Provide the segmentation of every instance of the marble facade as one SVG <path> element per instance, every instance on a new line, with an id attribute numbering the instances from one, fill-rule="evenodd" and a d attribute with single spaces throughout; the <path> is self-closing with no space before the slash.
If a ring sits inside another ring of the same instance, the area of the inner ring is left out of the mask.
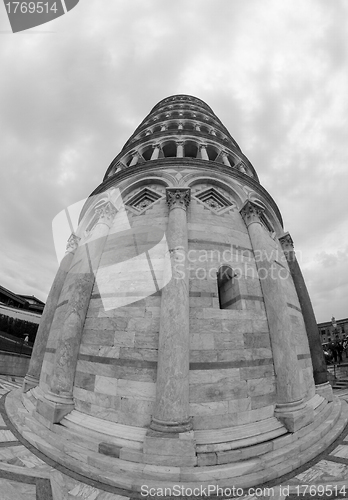
<path id="1" fill-rule="evenodd" d="M 306 450 L 308 460 L 324 448 L 317 445 L 317 435 L 327 433 L 334 440 L 347 418 L 343 403 L 333 398 L 322 364 L 319 335 L 313 331 L 314 315 L 299 267 L 285 246 L 282 217 L 273 199 L 261 185 L 254 168 L 212 110 L 202 101 L 190 96 L 173 96 L 158 103 L 137 129 L 109 167 L 102 182 L 87 200 L 71 245 L 61 267 L 51 293 L 46 316 L 38 336 L 38 345 L 24 384 L 23 403 L 31 415 L 24 421 L 33 431 L 50 433 L 50 445 L 61 449 L 60 439 L 74 440 L 75 431 L 79 440 L 65 447 L 73 469 L 88 473 L 109 484 L 111 471 L 117 471 L 118 486 L 138 491 L 142 481 L 200 484 L 210 483 L 251 485 L 266 482 L 303 463 L 299 449 Z"/>

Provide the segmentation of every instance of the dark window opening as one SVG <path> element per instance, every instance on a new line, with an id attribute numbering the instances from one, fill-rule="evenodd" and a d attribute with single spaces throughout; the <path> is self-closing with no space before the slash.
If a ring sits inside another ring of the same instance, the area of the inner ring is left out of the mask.
<path id="1" fill-rule="evenodd" d="M 194 158 L 196 158 L 198 153 L 198 148 L 196 144 L 192 143 L 188 143 L 186 144 L 185 145 L 185 157 Z"/>
<path id="2" fill-rule="evenodd" d="M 174 142 L 166 144 L 163 148 L 163 151 L 164 157 L 176 157 L 177 155 L 176 149 L 177 150 L 175 142 Z"/>
<path id="3" fill-rule="evenodd" d="M 220 309 L 242 309 L 242 299 L 240 293 L 239 286 L 238 277 L 230 266 L 222 266 L 219 270 L 217 274 L 217 280 Z"/>
<path id="4" fill-rule="evenodd" d="M 147 161 L 150 160 L 152 155 L 153 149 L 154 148 L 150 147 L 146 149 L 142 154 L 143 158 Z"/>
<path id="5" fill-rule="evenodd" d="M 218 154 L 218 152 L 213 147 L 209 146 L 207 148 L 207 152 L 209 159 L 209 160 L 213 161 L 217 158 Z"/>

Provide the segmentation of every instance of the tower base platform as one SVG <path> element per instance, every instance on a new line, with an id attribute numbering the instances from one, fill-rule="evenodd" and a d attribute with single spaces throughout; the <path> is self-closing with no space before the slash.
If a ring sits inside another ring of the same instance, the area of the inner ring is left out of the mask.
<path id="1" fill-rule="evenodd" d="M 331 404 L 319 397 L 312 401 L 315 415 L 314 422 L 293 433 L 288 433 L 265 440 L 261 443 L 228 450 L 206 452 L 205 462 L 212 460 L 212 454 L 221 462 L 213 465 L 203 465 L 191 466 L 168 466 L 164 464 L 150 464 L 141 462 L 142 450 L 134 446 L 125 460 L 122 450 L 126 446 L 115 438 L 93 428 L 87 418 L 79 418 L 78 412 L 73 412 L 59 424 L 51 424 L 36 414 L 34 397 L 31 390 L 24 398 L 20 390 L 14 390 L 6 396 L 5 407 L 6 413 L 16 435 L 31 445 L 50 460 L 88 482 L 105 486 L 106 491 L 131 498 L 145 498 L 150 489 L 172 491 L 179 487 L 184 491 L 194 488 L 209 488 L 214 497 L 214 488 L 241 488 L 246 491 L 251 487 L 269 483 L 288 474 L 313 459 L 329 447 L 343 431 L 348 421 L 348 406 L 346 402 L 335 397 Z M 131 441 L 128 436 L 124 436 L 125 441 Z M 100 420 L 101 430 L 105 421 Z M 202 447 L 200 455 L 204 455 Z"/>

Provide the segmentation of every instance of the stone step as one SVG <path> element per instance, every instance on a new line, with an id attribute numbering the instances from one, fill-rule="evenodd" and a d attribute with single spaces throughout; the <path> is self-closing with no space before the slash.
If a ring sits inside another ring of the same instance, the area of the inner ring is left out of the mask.
<path id="1" fill-rule="evenodd" d="M 74 410 L 65 416 L 61 423 L 67 427 L 73 427 L 77 425 L 81 425 L 85 428 L 106 434 L 106 435 L 118 438 L 122 438 L 133 441 L 143 441 L 146 434 L 147 429 L 140 427 L 131 426 L 117 423 L 105 420 L 82 413 L 76 410 Z"/>
<path id="2" fill-rule="evenodd" d="M 72 432 L 78 434 L 83 434 L 84 437 L 88 439 L 97 440 L 100 442 L 108 442 L 120 447 L 125 447 L 137 450 L 141 450 L 143 446 L 143 442 L 147 429 L 133 427 L 106 421 L 98 418 L 83 414 L 75 410 L 61 420 L 60 424 L 64 427 L 68 429 Z"/>
<path id="3" fill-rule="evenodd" d="M 136 450 L 142 450 L 143 444 L 142 440 L 141 442 L 125 439 L 121 437 L 110 436 L 104 433 L 76 424 L 71 422 L 67 423 L 68 421 L 64 418 L 61 422 L 61 427 L 68 430 L 72 433 L 78 435 L 83 435 L 84 439 L 93 440 L 100 442 L 107 442 L 116 446 L 125 447 Z"/>
<path id="4" fill-rule="evenodd" d="M 54 461 L 91 479 L 122 489 L 122 494 L 127 494 L 129 489 L 132 489 L 133 485 L 134 472 L 130 473 L 113 467 L 113 474 L 103 468 L 98 468 L 88 463 L 87 456 L 87 450 L 83 448 L 79 447 L 74 454 L 68 453 L 64 446 L 65 443 L 61 443 L 62 439 L 60 437 L 60 443 L 58 447 L 59 439 L 51 439 L 53 433 L 41 424 L 35 425 L 31 416 L 26 419 L 27 425 L 23 425 L 18 429 L 23 437 L 36 448 Z M 35 427 L 35 431 L 30 429 Z"/>
<path id="5" fill-rule="evenodd" d="M 275 434 L 263 435 L 264 441 L 257 444 L 257 441 L 249 441 L 250 445 L 239 449 L 234 449 L 234 443 L 227 443 L 211 445 L 197 445 L 197 451 L 199 455 L 199 463 L 209 465 L 216 463 L 226 463 L 227 459 L 231 462 L 235 461 L 244 460 L 279 448 L 295 441 L 301 437 L 304 431 L 300 429 L 297 433 L 291 434 L 290 433 L 284 434 L 283 432 L 279 435 L 276 431 Z M 310 432 L 320 425 L 332 410 L 325 399 L 321 398 L 315 401 L 313 405 L 315 408 L 314 412 L 315 418 L 314 422 L 305 427 L 306 432 Z M 244 443 L 248 442 L 245 439 Z M 215 461 L 213 455 L 215 454 Z"/>
<path id="6" fill-rule="evenodd" d="M 6 401 L 6 409 L 11 420 L 25 438 L 38 449 L 57 462 L 89 478 L 120 488 L 121 494 L 129 496 L 129 489 L 140 491 L 144 483 L 149 487 L 173 487 L 177 485 L 188 487 L 215 485 L 223 486 L 249 487 L 274 479 L 295 469 L 328 447 L 342 431 L 348 421 L 348 407 L 346 402 L 334 397 L 334 402 L 323 405 L 319 401 L 315 411 L 320 424 L 313 423 L 299 430 L 295 441 L 291 440 L 294 435 L 287 434 L 274 440 L 272 451 L 267 451 L 259 456 L 230 463 L 211 466 L 191 467 L 177 467 L 141 464 L 103 455 L 86 447 L 83 441 L 79 444 L 70 439 L 72 431 L 63 428 L 60 432 L 56 432 L 58 424 L 49 429 L 35 419 L 24 407 L 20 397 L 10 393 Z"/>
<path id="7" fill-rule="evenodd" d="M 302 428 L 302 432 L 295 441 L 283 446 L 277 450 L 264 454 L 262 458 L 265 464 L 270 467 L 274 466 L 280 462 L 285 455 L 288 458 L 294 457 L 298 454 L 303 452 L 318 441 L 323 435 L 329 431 L 330 427 L 336 423 L 340 415 L 341 409 L 341 401 L 337 399 L 332 403 L 330 403 L 331 411 L 327 418 L 318 426 L 311 430 L 306 428 L 310 426 Z"/>
<path id="8" fill-rule="evenodd" d="M 269 418 L 251 423 L 228 428 L 209 430 L 195 430 L 195 438 L 198 445 L 202 445 L 231 442 L 234 441 L 239 441 L 271 432 L 276 431 L 284 435 L 287 431 L 284 425 L 279 420 L 274 417 Z"/>
<path id="9" fill-rule="evenodd" d="M 326 425 L 322 424 L 320 436 L 313 433 L 312 439 L 312 443 L 304 452 L 300 451 L 300 446 L 295 457 L 287 457 L 285 452 L 285 460 L 272 466 L 266 466 L 264 470 L 239 477 L 233 482 L 233 486 L 243 488 L 259 485 L 263 482 L 275 479 L 294 470 L 315 457 L 329 446 L 340 434 L 344 429 L 348 421 L 348 405 L 343 401 L 342 410 L 333 428 L 332 426 L 337 414 L 327 419 Z M 228 480 L 222 479 L 218 481 L 220 487 L 231 487 L 232 483 Z M 327 430 L 331 427 L 331 430 Z"/>
<path id="10" fill-rule="evenodd" d="M 57 429 L 58 425 L 54 425 L 52 430 L 48 429 L 41 423 L 36 420 L 35 415 L 28 415 L 25 420 L 25 423 L 28 429 L 41 437 L 44 437 L 46 442 L 54 448 L 61 451 L 74 458 L 86 463 L 100 461 L 101 469 L 108 470 L 120 473 L 124 471 L 132 473 L 141 473 L 145 465 L 122 460 L 112 457 L 103 455 L 99 453 L 83 446 L 83 442 L 77 444 L 76 440 L 72 441 L 70 439 L 71 433 L 67 434 L 63 428 L 57 433 Z"/>
<path id="11" fill-rule="evenodd" d="M 36 410 L 36 404 L 35 400 L 31 394 L 30 395 L 31 391 L 28 391 L 28 393 L 22 394 L 22 401 L 24 406 L 30 414 L 31 413 Z"/>

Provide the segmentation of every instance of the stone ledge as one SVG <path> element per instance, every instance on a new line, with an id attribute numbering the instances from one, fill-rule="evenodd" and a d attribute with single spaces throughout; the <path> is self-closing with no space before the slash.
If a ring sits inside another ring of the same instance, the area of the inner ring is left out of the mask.
<path id="1" fill-rule="evenodd" d="M 156 487 L 168 487 L 178 484 L 188 487 L 213 484 L 217 484 L 221 487 L 234 485 L 238 487 L 247 487 L 259 485 L 264 482 L 269 481 L 293 470 L 314 457 L 329 446 L 342 431 L 348 420 L 348 407 L 346 403 L 335 398 L 334 402 L 323 407 L 321 413 L 325 413 L 325 419 L 302 440 L 261 455 L 254 459 L 248 459 L 222 465 L 204 465 L 200 467 L 170 466 L 163 464 L 148 465 L 110 457 L 85 449 L 83 441 L 80 446 L 64 438 L 64 430 L 61 435 L 52 432 L 39 422 L 35 421 L 32 415 L 24 408 L 19 394 L 15 391 L 7 396 L 6 407 L 9 417 L 22 435 L 26 439 L 47 456 L 66 467 L 89 478 L 120 489 L 125 493 L 130 491 L 139 492 L 142 484 L 154 485 Z M 27 424 L 35 430 L 30 430 Z"/>

